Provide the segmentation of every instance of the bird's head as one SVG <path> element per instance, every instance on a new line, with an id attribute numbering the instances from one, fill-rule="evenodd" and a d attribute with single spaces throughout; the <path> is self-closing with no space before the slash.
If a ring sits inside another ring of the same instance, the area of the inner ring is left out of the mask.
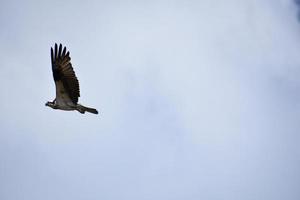
<path id="1" fill-rule="evenodd" d="M 54 108 L 55 106 L 56 105 L 52 102 L 48 102 L 50 101 L 46 102 L 45 106 L 50 106 L 48 107 Z"/>

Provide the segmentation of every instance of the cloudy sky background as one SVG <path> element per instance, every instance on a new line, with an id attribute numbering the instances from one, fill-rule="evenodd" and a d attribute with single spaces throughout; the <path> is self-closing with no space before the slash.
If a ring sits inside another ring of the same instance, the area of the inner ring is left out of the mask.
<path id="1" fill-rule="evenodd" d="M 0 76 L 0 111 L 0 199 L 7 200 L 67 200 L 120 200 L 182 200 L 217 199 L 244 200 L 298 200 L 300 196 L 300 134 L 300 26 L 297 16 L 297 4 L 291 0 L 248 0 L 150 1 L 20 1 L 13 0 L 0 2 Z M 53 100 L 55 93 L 50 63 L 50 48 L 55 42 L 62 43 L 70 50 L 73 65 L 80 82 L 81 95 L 80 102 L 85 105 L 99 109 L 100 115 L 84 114 L 52 110 L 44 105 L 46 101 Z"/>

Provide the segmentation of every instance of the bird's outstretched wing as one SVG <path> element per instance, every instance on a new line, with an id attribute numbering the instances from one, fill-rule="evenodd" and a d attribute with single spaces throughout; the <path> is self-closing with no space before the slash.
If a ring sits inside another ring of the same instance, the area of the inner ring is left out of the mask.
<path id="1" fill-rule="evenodd" d="M 66 95 L 71 99 L 74 104 L 77 104 L 80 94 L 79 83 L 71 64 L 70 60 L 69 51 L 66 52 L 66 48 L 65 46 L 62 50 L 62 44 L 59 45 L 59 49 L 57 44 L 55 44 L 54 49 L 51 46 L 51 55 L 52 67 L 53 75 L 56 86 L 56 98 L 60 98 L 60 95 L 64 96 Z"/>

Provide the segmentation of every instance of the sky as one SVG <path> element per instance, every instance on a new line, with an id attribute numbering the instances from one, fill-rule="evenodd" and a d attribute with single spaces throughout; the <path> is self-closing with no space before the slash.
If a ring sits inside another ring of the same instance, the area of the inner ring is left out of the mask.
<path id="1" fill-rule="evenodd" d="M 299 136 L 300 124 L 300 35 L 299 4 L 292 0 L 205 0 L 169 1 L 165 0 L 141 1 L 128 0 L 120 1 L 69 1 L 1 0 L 0 5 L 0 77 L 0 199 L 7 200 L 120 200 L 201 200 L 298 200 L 300 196 L 300 157 Z M 82 105 L 98 108 L 99 115 L 54 110 L 44 105 L 55 98 L 55 88 L 51 72 L 50 49 L 55 43 L 63 43 L 70 52 L 73 66 L 80 83 L 81 96 L 79 101 Z"/>

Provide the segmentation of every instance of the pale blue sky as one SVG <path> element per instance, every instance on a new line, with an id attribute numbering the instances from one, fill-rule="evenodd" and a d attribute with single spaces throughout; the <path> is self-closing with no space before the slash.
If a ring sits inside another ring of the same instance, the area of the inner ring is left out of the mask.
<path id="1" fill-rule="evenodd" d="M 12 0 L 0 2 L 0 60 L 1 88 L 0 120 L 0 200 L 101 200 L 283 200 L 300 200 L 300 134 L 300 25 L 297 19 L 298 8 L 292 0 L 251 0 L 144 1 L 19 1 Z M 45 102 L 54 99 L 55 90 L 50 63 L 50 48 L 55 42 L 65 44 L 70 51 L 74 69 L 79 79 L 81 92 L 80 102 L 85 105 L 99 109 L 100 115 L 84 114 L 54 110 L 44 106 Z"/>

